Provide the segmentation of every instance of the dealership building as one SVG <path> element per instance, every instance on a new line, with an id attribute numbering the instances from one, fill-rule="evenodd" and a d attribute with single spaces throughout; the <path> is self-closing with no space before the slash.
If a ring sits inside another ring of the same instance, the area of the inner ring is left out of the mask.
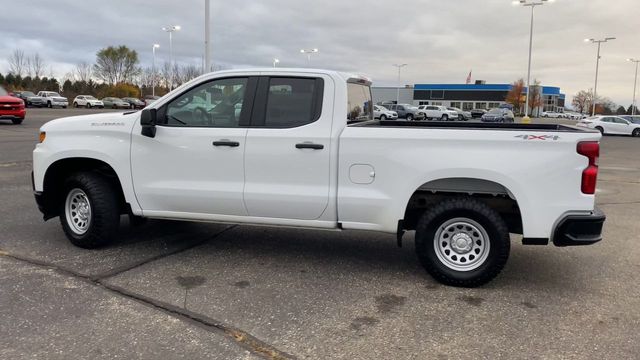
<path id="1" fill-rule="evenodd" d="M 512 88 L 512 84 L 486 84 L 478 80 L 475 84 L 416 84 L 412 86 L 407 86 L 399 88 L 399 102 L 416 105 L 440 105 L 459 108 L 467 111 L 478 108 L 483 109 L 496 108 L 506 104 L 505 100 L 508 93 Z M 540 86 L 542 97 L 542 105 L 533 111 L 534 116 L 542 111 L 551 112 L 549 111 L 563 112 L 565 105 L 565 96 L 558 87 L 546 86 Z M 398 95 L 398 87 L 372 87 L 372 92 L 374 103 L 395 102 Z M 525 87 L 523 95 L 527 92 Z"/>

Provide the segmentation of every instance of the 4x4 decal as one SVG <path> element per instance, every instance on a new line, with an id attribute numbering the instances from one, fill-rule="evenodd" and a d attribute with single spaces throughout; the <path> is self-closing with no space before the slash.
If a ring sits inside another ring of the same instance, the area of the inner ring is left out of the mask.
<path id="1" fill-rule="evenodd" d="M 543 140 L 541 141 L 550 140 L 558 140 L 560 137 L 556 135 L 517 135 L 516 138 L 521 138 L 524 140 Z"/>

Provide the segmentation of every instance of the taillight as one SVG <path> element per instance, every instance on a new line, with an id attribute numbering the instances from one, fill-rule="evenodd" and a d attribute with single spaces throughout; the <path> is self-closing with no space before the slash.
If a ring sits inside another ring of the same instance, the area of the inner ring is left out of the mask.
<path id="1" fill-rule="evenodd" d="M 582 193 L 587 194 L 595 194 L 598 170 L 598 166 L 597 162 L 599 157 L 599 142 L 579 142 L 577 146 L 577 151 L 579 154 L 587 157 L 589 161 L 587 168 L 583 170 L 582 176 L 581 189 Z"/>

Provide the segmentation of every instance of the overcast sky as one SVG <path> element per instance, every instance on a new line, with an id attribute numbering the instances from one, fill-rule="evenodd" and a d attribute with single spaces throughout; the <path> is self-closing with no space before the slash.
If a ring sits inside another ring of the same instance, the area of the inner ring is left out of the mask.
<path id="1" fill-rule="evenodd" d="M 214 63 L 235 68 L 250 66 L 270 66 L 274 57 L 279 58 L 283 67 L 307 66 L 307 59 L 298 52 L 302 48 L 319 48 L 321 52 L 312 58 L 312 67 L 354 71 L 369 75 L 377 85 L 395 85 L 397 73 L 392 63 L 408 63 L 403 72 L 403 83 L 463 83 L 472 68 L 474 80 L 482 79 L 490 83 L 509 83 L 526 75 L 530 9 L 512 5 L 510 0 L 398 0 L 394 1 L 298 0 L 212 0 L 212 43 Z M 39 52 L 55 75 L 61 77 L 79 62 L 93 62 L 97 51 L 104 46 L 124 44 L 138 51 L 142 65 L 151 65 L 151 45 L 158 42 L 161 46 L 157 53 L 158 64 L 169 59 L 168 34 L 161 30 L 162 25 L 177 24 L 183 27 L 174 37 L 174 53 L 177 62 L 200 65 L 203 54 L 204 0 L 138 0 L 80 1 L 3 0 L 10 10 L 0 13 L 0 71 L 8 72 L 7 58 L 14 49 L 21 48 L 28 54 Z M 631 57 L 640 58 L 640 0 L 558 0 L 535 9 L 532 78 L 540 79 L 544 85 L 561 87 L 569 98 L 579 90 L 593 88 L 597 45 L 584 43 L 583 38 L 613 36 L 618 40 L 603 44 L 598 93 L 628 107 L 633 95 L 634 66 L 624 59 Z"/>

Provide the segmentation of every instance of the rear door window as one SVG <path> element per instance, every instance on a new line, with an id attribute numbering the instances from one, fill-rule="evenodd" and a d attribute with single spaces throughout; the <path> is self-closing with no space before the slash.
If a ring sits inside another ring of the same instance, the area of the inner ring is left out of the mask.
<path id="1" fill-rule="evenodd" d="M 302 126 L 315 122 L 320 118 L 322 105 L 323 93 L 323 80 L 319 78 L 298 78 L 274 77 L 269 79 L 268 93 L 266 103 L 264 126 L 271 128 L 290 128 Z"/>

